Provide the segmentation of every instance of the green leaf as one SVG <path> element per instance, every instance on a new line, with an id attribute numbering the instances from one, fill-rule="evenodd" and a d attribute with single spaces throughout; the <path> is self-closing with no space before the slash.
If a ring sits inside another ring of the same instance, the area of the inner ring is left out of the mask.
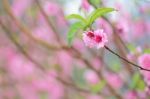
<path id="1" fill-rule="evenodd" d="M 101 0 L 89 0 L 90 4 L 91 4 L 96 8 L 100 6 L 101 2 Z"/>
<path id="2" fill-rule="evenodd" d="M 70 15 L 65 18 L 70 19 L 77 19 L 85 23 L 87 23 L 86 19 L 81 16 L 77 14 L 72 14 Z"/>
<path id="3" fill-rule="evenodd" d="M 141 77 L 139 73 L 135 73 L 132 78 L 132 81 L 130 85 L 130 88 L 137 90 L 143 91 L 145 88 L 146 87 L 144 82 Z"/>
<path id="4" fill-rule="evenodd" d="M 96 84 L 91 86 L 91 88 L 92 92 L 97 93 L 101 91 L 105 86 L 106 85 L 106 81 L 104 80 L 100 81 L 100 82 Z"/>
<path id="5" fill-rule="evenodd" d="M 90 17 L 88 19 L 88 26 L 90 26 L 95 20 L 101 16 L 102 16 L 107 13 L 114 11 L 117 11 L 113 8 L 99 8 L 97 9 L 91 13 Z"/>
<path id="6" fill-rule="evenodd" d="M 72 39 L 73 40 L 75 35 L 78 30 L 83 28 L 83 24 L 81 22 L 77 22 L 72 25 L 71 26 L 69 31 L 67 35 L 68 44 L 70 45 L 72 43 Z"/>

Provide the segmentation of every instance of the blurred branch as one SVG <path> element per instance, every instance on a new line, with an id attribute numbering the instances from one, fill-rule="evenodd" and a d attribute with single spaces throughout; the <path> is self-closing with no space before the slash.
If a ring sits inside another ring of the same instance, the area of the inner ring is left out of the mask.
<path id="1" fill-rule="evenodd" d="M 45 71 L 45 69 L 42 65 L 41 67 L 41 64 L 38 63 L 32 58 L 30 56 L 19 43 L 18 41 L 14 39 L 14 38 L 11 34 L 8 28 L 7 29 L 5 25 L 4 27 L 4 25 L 1 21 L 0 19 L 0 25 L 5 32 L 6 34 L 9 38 L 16 46 L 19 50 L 19 52 L 20 50 L 22 54 L 28 59 L 36 65 L 40 70 Z"/>
<path id="2" fill-rule="evenodd" d="M 41 12 L 44 17 L 44 18 L 49 26 L 51 29 L 52 27 L 53 33 L 55 33 L 56 40 L 60 43 L 61 43 L 61 38 L 60 40 L 59 35 L 57 30 L 54 25 L 53 23 L 52 25 L 52 20 L 49 20 L 52 18 L 49 18 L 49 17 L 45 12 L 41 5 L 39 0 L 35 0 L 35 1 Z"/>
<path id="3" fill-rule="evenodd" d="M 150 73 L 150 70 L 148 69 L 146 69 L 140 66 L 129 61 L 125 58 L 121 56 L 115 52 L 111 50 L 111 49 L 106 46 L 105 45 L 105 49 L 106 49 L 113 54 L 117 56 L 121 59 L 130 64 L 133 66 L 134 66 L 140 69 L 145 71 L 149 71 Z"/>
<path id="4" fill-rule="evenodd" d="M 4 6 L 6 11 L 9 15 L 10 17 L 18 27 L 21 31 L 22 29 L 22 32 L 26 35 L 32 40 L 40 44 L 41 45 L 42 45 L 51 50 L 56 50 L 61 49 L 59 47 L 51 45 L 44 41 L 40 39 L 34 37 L 30 31 L 31 30 L 27 30 L 29 29 L 24 25 L 19 22 L 19 21 L 14 15 L 9 5 L 8 0 L 2 0 Z"/>

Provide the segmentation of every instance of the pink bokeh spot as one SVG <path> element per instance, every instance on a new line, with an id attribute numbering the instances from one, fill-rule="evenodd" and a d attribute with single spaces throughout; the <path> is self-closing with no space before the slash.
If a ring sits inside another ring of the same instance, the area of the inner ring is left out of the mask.
<path id="1" fill-rule="evenodd" d="M 141 55 L 138 59 L 139 64 L 144 68 L 149 69 L 150 69 L 150 54 L 145 54 Z M 141 71 L 144 76 L 146 81 L 147 81 L 148 84 L 150 84 L 150 72 L 146 71 Z"/>
<path id="2" fill-rule="evenodd" d="M 88 0 L 82 0 L 82 3 L 81 5 L 87 12 L 90 8 L 90 3 L 89 5 Z"/>
<path id="3" fill-rule="evenodd" d="M 85 72 L 84 76 L 86 80 L 89 84 L 95 84 L 99 83 L 99 79 L 95 72 L 90 70 L 89 70 Z"/>
<path id="4" fill-rule="evenodd" d="M 106 75 L 106 80 L 108 83 L 109 84 L 114 88 L 116 89 L 120 89 L 122 87 L 123 83 L 122 79 L 116 74 L 110 73 Z"/>
<path id="5" fill-rule="evenodd" d="M 132 91 L 128 91 L 124 96 L 124 99 L 138 99 L 136 97 L 136 93 Z"/>

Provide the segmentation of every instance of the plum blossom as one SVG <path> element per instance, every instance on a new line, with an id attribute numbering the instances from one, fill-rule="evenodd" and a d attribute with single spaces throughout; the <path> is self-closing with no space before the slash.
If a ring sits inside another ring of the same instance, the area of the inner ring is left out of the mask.
<path id="1" fill-rule="evenodd" d="M 103 29 L 97 29 L 99 30 L 91 31 L 87 31 L 84 33 L 83 34 L 83 40 L 86 46 L 90 47 L 91 48 L 96 47 L 98 49 L 104 47 L 105 43 L 108 42 L 106 33 L 103 32 Z"/>

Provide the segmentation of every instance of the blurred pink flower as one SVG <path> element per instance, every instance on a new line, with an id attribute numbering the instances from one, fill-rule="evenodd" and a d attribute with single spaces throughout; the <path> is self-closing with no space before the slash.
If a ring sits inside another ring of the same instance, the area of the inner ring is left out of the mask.
<path id="1" fill-rule="evenodd" d="M 59 51 L 57 57 L 58 63 L 62 69 L 63 70 L 63 74 L 67 75 L 71 75 L 70 74 L 72 70 L 72 64 L 73 60 L 71 56 L 70 56 L 68 52 L 64 51 Z"/>
<path id="2" fill-rule="evenodd" d="M 149 13 L 150 8 L 149 4 L 144 4 L 146 5 L 138 6 L 140 7 L 139 10 L 142 14 Z"/>
<path id="3" fill-rule="evenodd" d="M 150 21 L 148 21 L 144 24 L 146 24 L 146 29 L 147 33 L 149 33 L 150 35 Z"/>
<path id="4" fill-rule="evenodd" d="M 150 54 L 144 54 L 140 56 L 138 62 L 139 60 L 139 64 L 144 68 L 150 69 Z"/>
<path id="5" fill-rule="evenodd" d="M 5 91 L 2 91 L 0 94 L 0 99 L 3 99 L 4 96 L 6 99 L 15 99 L 15 95 L 16 97 L 14 90 L 9 88 L 5 88 Z"/>
<path id="6" fill-rule="evenodd" d="M 89 5 L 88 0 L 82 0 L 82 3 L 81 5 L 87 12 L 90 8 L 90 3 Z"/>
<path id="7" fill-rule="evenodd" d="M 80 49 L 79 51 L 82 53 L 86 51 L 86 47 L 85 49 L 84 44 L 81 40 L 77 39 L 75 39 L 73 46 L 74 44 L 74 46 L 77 50 Z"/>
<path id="8" fill-rule="evenodd" d="M 133 38 L 136 39 L 142 37 L 140 36 L 144 36 L 146 28 L 146 22 L 145 24 L 144 20 L 138 20 L 134 22 L 133 23 L 131 28 L 132 30 Z"/>
<path id="9" fill-rule="evenodd" d="M 102 18 L 99 18 L 96 22 L 99 27 L 103 28 L 104 32 L 109 33 L 107 34 L 111 35 L 113 31 L 112 28 L 108 22 Z"/>
<path id="10" fill-rule="evenodd" d="M 131 61 L 132 59 L 132 62 L 135 58 L 135 57 L 134 53 L 130 52 L 131 53 L 128 53 L 126 57 L 127 57 L 127 59 Z"/>
<path id="11" fill-rule="evenodd" d="M 124 99 L 138 99 L 136 97 L 136 93 L 132 91 L 128 91 L 124 96 Z"/>
<path id="12" fill-rule="evenodd" d="M 92 64 L 92 65 L 95 69 L 100 70 L 100 69 L 102 66 L 101 59 L 97 58 L 94 58 L 91 60 Z"/>
<path id="13" fill-rule="evenodd" d="M 91 31 L 87 31 L 84 33 L 83 34 L 83 39 L 86 46 L 91 47 L 89 48 L 96 47 L 98 49 L 102 47 L 104 47 L 105 43 L 109 40 L 107 40 L 107 36 L 106 33 L 104 33 L 102 29 L 97 29 L 99 30 Z"/>
<path id="14" fill-rule="evenodd" d="M 57 81 L 55 77 L 57 76 L 57 73 L 54 71 L 52 70 L 50 71 L 46 74 L 47 75 L 41 78 L 33 79 L 32 82 L 32 88 L 38 92 L 44 92 L 48 93 L 48 99 L 62 99 L 62 98 L 64 94 L 64 88 L 62 84 L 58 81 Z"/>
<path id="15" fill-rule="evenodd" d="M 22 80 L 23 77 L 24 79 L 30 77 L 31 75 L 31 73 L 32 75 L 35 69 L 34 66 L 35 65 L 30 62 L 24 59 L 26 58 L 22 57 L 19 53 L 17 53 L 12 49 L 10 50 L 9 48 L 6 53 L 6 58 L 7 62 L 6 60 L 8 66 L 7 67 L 8 72 L 11 74 L 12 78 L 14 78 L 18 80 Z"/>
<path id="16" fill-rule="evenodd" d="M 123 40 L 128 41 L 130 39 L 128 34 L 129 32 L 129 21 L 125 18 L 120 18 L 116 24 L 115 28 L 117 33 L 118 33 Z"/>
<path id="17" fill-rule="evenodd" d="M 122 79 L 117 75 L 112 73 L 110 73 L 106 75 L 106 80 L 108 83 L 109 84 L 114 88 L 119 89 L 122 87 L 123 83 Z"/>
<path id="18" fill-rule="evenodd" d="M 35 37 L 46 41 L 52 44 L 54 44 L 56 40 L 55 41 L 55 36 L 53 32 L 50 28 L 45 25 L 41 26 L 39 26 L 34 29 L 33 30 L 33 36 L 35 36 Z"/>
<path id="19" fill-rule="evenodd" d="M 141 55 L 138 59 L 139 64 L 144 68 L 149 69 L 150 69 L 150 54 L 145 54 Z M 150 83 L 150 72 L 146 71 L 141 71 L 145 78 L 145 79 L 148 83 L 149 85 Z"/>
<path id="20" fill-rule="evenodd" d="M 85 80 L 90 84 L 95 84 L 99 83 L 99 78 L 95 72 L 90 70 L 87 70 L 84 74 Z"/>
<path id="21" fill-rule="evenodd" d="M 102 96 L 96 95 L 88 95 L 86 99 L 105 99 L 101 97 Z"/>
<path id="22" fill-rule="evenodd" d="M 38 94 L 36 90 L 29 84 L 28 83 L 25 83 L 21 84 L 17 84 L 17 89 L 21 98 L 22 99 L 38 99 Z M 30 93 L 29 91 L 30 89 Z"/>
<path id="23" fill-rule="evenodd" d="M 17 17 L 21 16 L 28 7 L 29 7 L 33 0 L 14 0 L 12 7 L 13 12 Z"/>
<path id="24" fill-rule="evenodd" d="M 53 2 L 47 2 L 49 1 L 45 2 L 43 6 L 44 6 L 44 11 L 45 11 L 47 15 L 58 16 L 56 15 L 60 14 L 60 8 L 58 4 Z"/>
<path id="25" fill-rule="evenodd" d="M 57 20 L 55 21 L 57 21 L 57 25 L 61 28 L 63 28 L 67 26 L 67 22 L 64 17 L 64 15 L 60 13 L 61 14 L 57 16 Z"/>

